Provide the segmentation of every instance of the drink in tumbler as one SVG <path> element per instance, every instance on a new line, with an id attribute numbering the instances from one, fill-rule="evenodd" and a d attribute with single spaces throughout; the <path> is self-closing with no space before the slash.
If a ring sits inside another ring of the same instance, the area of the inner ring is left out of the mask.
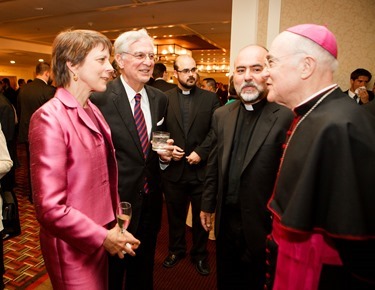
<path id="1" fill-rule="evenodd" d="M 170 137 L 170 132 L 156 131 L 152 133 L 152 150 L 157 151 L 163 151 L 166 145 L 167 145 L 167 141 Z"/>

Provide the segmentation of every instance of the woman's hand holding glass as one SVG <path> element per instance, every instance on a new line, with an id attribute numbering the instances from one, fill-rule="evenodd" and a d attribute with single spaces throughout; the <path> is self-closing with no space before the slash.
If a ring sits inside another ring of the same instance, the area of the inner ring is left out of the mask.
<path id="1" fill-rule="evenodd" d="M 123 251 L 130 255 L 135 256 L 135 250 L 140 246 L 140 241 L 133 236 L 132 234 L 125 230 L 122 234 L 121 229 L 117 223 L 116 226 L 109 230 L 106 238 L 103 244 L 104 248 L 112 255 L 118 254 L 119 258 L 123 258 L 124 256 Z"/>

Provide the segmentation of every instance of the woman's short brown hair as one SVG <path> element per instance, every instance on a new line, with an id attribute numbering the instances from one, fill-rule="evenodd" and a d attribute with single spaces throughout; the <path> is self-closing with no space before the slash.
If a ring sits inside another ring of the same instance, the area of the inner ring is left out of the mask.
<path id="1" fill-rule="evenodd" d="M 110 54 L 112 50 L 112 43 L 107 37 L 97 31 L 89 30 L 68 30 L 59 33 L 53 42 L 52 51 L 52 70 L 53 78 L 57 87 L 64 87 L 68 85 L 70 81 L 69 69 L 65 63 L 70 62 L 74 65 L 82 63 L 91 50 L 99 45 L 103 45 L 103 49 L 108 49 Z"/>

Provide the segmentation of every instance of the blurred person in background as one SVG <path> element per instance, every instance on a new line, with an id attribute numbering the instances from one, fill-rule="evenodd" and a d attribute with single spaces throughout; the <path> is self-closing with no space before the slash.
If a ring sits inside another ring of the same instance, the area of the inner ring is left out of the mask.
<path id="1" fill-rule="evenodd" d="M 347 91 L 343 92 L 345 93 L 360 105 L 365 104 L 373 100 L 374 98 L 374 94 L 371 90 L 367 90 L 368 83 L 372 80 L 372 74 L 367 70 L 362 68 L 358 68 L 351 73 L 350 78 L 350 87 Z"/>
<path id="2" fill-rule="evenodd" d="M 156 63 L 154 66 L 153 73 L 154 83 L 153 81 L 152 86 L 164 92 L 167 91 L 176 87 L 176 84 L 170 83 L 168 81 L 168 75 L 166 66 L 162 63 Z"/>
<path id="3" fill-rule="evenodd" d="M 36 76 L 33 81 L 23 86 L 19 92 L 17 101 L 18 103 L 19 123 L 18 128 L 18 143 L 26 145 L 26 154 L 29 166 L 28 169 L 28 174 L 30 189 L 29 201 L 32 202 L 32 194 L 30 172 L 30 161 L 29 142 L 28 137 L 30 120 L 33 113 L 41 106 L 54 96 L 56 89 L 48 84 L 51 78 L 51 71 L 50 64 L 46 62 L 39 62 L 36 66 L 35 70 Z"/>

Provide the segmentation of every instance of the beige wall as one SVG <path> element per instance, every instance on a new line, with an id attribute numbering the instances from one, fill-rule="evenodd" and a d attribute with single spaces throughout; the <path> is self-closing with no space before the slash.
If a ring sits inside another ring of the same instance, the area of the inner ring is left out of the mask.
<path id="1" fill-rule="evenodd" d="M 350 74 L 354 69 L 362 67 L 370 71 L 375 78 L 375 0 L 314 0 L 310 1 L 292 0 L 282 0 L 280 31 L 294 25 L 305 23 L 313 23 L 325 25 L 335 34 L 338 42 L 338 51 L 339 69 L 336 74 L 336 81 L 342 89 L 346 90 L 349 86 L 349 82 Z M 372 79 L 371 84 L 371 89 L 374 80 Z"/>
<path id="2" fill-rule="evenodd" d="M 21 78 L 25 79 L 26 82 L 29 79 L 34 79 L 35 77 L 35 67 L 21 67 L 13 66 L 9 65 L 11 66 L 0 66 L 0 75 L 3 76 L 15 76 L 17 80 Z M 17 88 L 16 86 L 15 89 Z"/>

